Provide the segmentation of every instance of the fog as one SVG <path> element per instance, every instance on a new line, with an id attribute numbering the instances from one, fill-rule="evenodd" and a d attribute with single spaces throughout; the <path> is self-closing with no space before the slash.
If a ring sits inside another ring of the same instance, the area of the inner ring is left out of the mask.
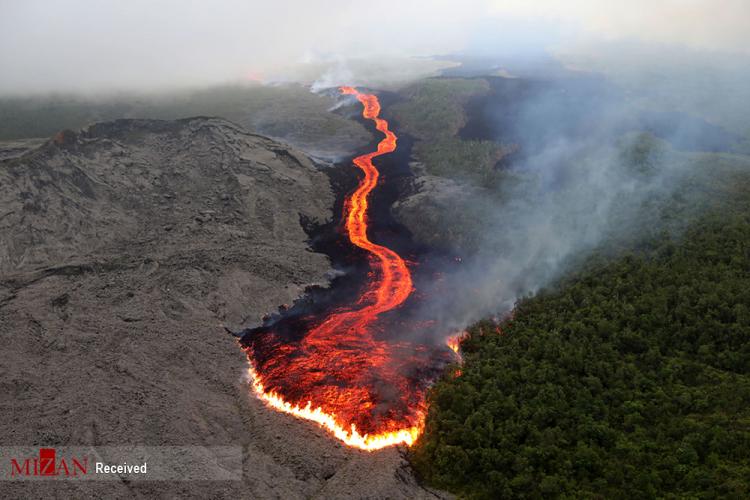
<path id="1" fill-rule="evenodd" d="M 338 0 L 316 2 L 281 0 L 273 2 L 221 0 L 211 2 L 167 0 L 156 2 L 143 1 L 30 0 L 22 2 L 2 0 L 0 4 L 0 93 L 83 92 L 166 89 L 247 80 L 273 81 L 292 78 L 311 69 L 323 73 L 349 59 L 377 61 L 394 60 L 404 69 L 403 58 L 462 52 L 491 52 L 520 53 L 543 50 L 595 53 L 603 41 L 624 40 L 664 44 L 702 50 L 744 53 L 750 51 L 750 4 L 743 0 L 633 0 L 626 2 L 583 0 L 544 0 L 532 2 L 519 0 L 415 1 L 386 0 L 381 2 Z"/>

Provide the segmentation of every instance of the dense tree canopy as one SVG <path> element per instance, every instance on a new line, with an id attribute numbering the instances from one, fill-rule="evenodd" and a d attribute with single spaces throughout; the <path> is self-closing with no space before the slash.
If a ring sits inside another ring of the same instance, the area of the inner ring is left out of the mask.
<path id="1" fill-rule="evenodd" d="M 430 483 L 468 497 L 501 498 L 562 496 L 604 498 L 694 497 L 750 498 L 750 211 L 744 202 L 703 217 L 680 236 L 664 236 L 645 247 L 614 258 L 592 258 L 571 277 L 519 303 L 512 318 L 498 325 L 488 320 L 474 325 L 462 346 L 465 360 L 459 376 L 448 375 L 434 388 L 424 436 L 410 452 L 414 467 Z"/>

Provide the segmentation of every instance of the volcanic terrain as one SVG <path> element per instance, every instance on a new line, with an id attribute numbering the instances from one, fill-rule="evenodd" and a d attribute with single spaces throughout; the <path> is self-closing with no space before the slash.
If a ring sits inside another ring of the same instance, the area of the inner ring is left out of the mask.
<path id="1" fill-rule="evenodd" d="M 64 131 L 44 143 L 13 144 L 0 153 L 0 320 L 3 351 L 0 433 L 8 443 L 39 445 L 239 445 L 243 446 L 243 481 L 215 483 L 85 482 L 2 484 L 3 497 L 36 495 L 125 497 L 164 494 L 207 497 L 324 498 L 351 496 L 378 498 L 416 498 L 437 496 L 417 484 L 397 447 L 370 453 L 343 446 L 315 424 L 269 410 L 252 392 L 247 379 L 247 358 L 225 329 L 236 331 L 255 324 L 281 304 L 291 304 L 308 285 L 329 283 L 331 266 L 325 255 L 311 252 L 303 224 L 319 224 L 331 220 L 334 197 L 327 177 L 303 153 L 218 118 L 193 118 L 175 121 L 121 120 L 96 124 L 78 132 Z"/>

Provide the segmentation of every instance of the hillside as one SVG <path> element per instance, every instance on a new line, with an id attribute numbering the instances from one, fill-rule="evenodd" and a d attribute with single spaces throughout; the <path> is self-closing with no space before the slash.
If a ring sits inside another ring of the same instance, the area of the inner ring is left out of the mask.
<path id="1" fill-rule="evenodd" d="M 240 446 L 244 457 L 242 481 L 209 482 L 109 481 L 2 482 L 3 498 L 62 496 L 74 498 L 152 496 L 287 498 L 387 492 L 389 496 L 412 498 L 431 495 L 417 485 L 396 449 L 370 455 L 344 447 L 315 426 L 269 410 L 252 393 L 247 381 L 247 358 L 225 327 L 235 330 L 260 323 L 262 317 L 295 300 L 309 284 L 328 284 L 330 263 L 326 256 L 311 251 L 303 223 L 322 223 L 332 218 L 333 196 L 328 178 L 302 153 L 219 118 L 193 118 L 175 121 L 133 119 L 99 123 L 79 131 L 64 131 L 35 149 L 33 143 L 15 143 L 0 164 L 0 336 L 3 347 L 0 389 L 0 432 L 6 443 L 36 446 Z"/>
<path id="2" fill-rule="evenodd" d="M 471 98 L 489 93 L 489 83 L 483 79 L 439 78 L 428 78 L 414 83 L 399 92 L 402 101 L 397 103 L 390 109 L 398 123 L 400 129 L 417 139 L 414 149 L 414 154 L 417 160 L 423 163 L 426 174 L 481 184 L 492 185 L 495 179 L 495 165 L 505 156 L 512 151 L 513 147 L 486 140 L 461 140 L 456 136 L 467 121 L 465 105 Z"/>
<path id="3" fill-rule="evenodd" d="M 465 361 L 459 376 L 448 376 L 433 389 L 426 433 L 412 451 L 413 463 L 429 483 L 471 498 L 533 498 L 563 496 L 578 498 L 747 498 L 750 469 L 750 214 L 750 179 L 746 168 L 731 176 L 717 168 L 713 185 L 724 187 L 711 198 L 711 209 L 695 218 L 679 210 L 684 220 L 693 220 L 684 234 L 648 238 L 637 247 L 615 252 L 605 248 L 554 285 L 518 303 L 512 318 L 498 324 L 486 320 L 473 326 L 462 346 Z"/>
<path id="4" fill-rule="evenodd" d="M 0 140 L 9 140 L 50 136 L 62 129 L 77 129 L 96 122 L 125 118 L 178 119 L 195 116 L 219 116 L 241 125 L 248 130 L 278 139 L 317 156 L 333 158 L 349 154 L 369 141 L 370 136 L 361 124 L 329 111 L 337 102 L 330 95 L 312 93 L 308 88 L 295 84 L 272 86 L 246 84 L 217 86 L 191 91 L 178 91 L 158 93 L 127 93 L 86 98 L 76 95 L 55 94 L 46 96 L 16 97 L 7 96 L 0 98 L 0 115 L 4 118 L 0 124 Z"/>

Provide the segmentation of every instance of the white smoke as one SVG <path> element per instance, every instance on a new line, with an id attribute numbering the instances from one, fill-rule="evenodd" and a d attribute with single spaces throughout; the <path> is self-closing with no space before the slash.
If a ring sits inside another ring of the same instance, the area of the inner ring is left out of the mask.
<path id="1" fill-rule="evenodd" d="M 444 214 L 471 213 L 473 223 L 481 228 L 473 252 L 465 257 L 460 268 L 448 271 L 439 293 L 425 293 L 429 299 L 419 316 L 437 320 L 441 331 L 456 331 L 484 317 L 501 315 L 512 310 L 518 300 L 549 285 L 579 264 L 595 250 L 614 251 L 665 231 L 677 236 L 690 216 L 686 212 L 668 218 L 662 210 L 681 195 L 696 175 L 704 175 L 697 151 L 712 146 L 698 143 L 708 136 L 685 124 L 689 114 L 667 114 L 676 126 L 658 131 L 664 139 L 639 133 L 638 111 L 630 103 L 634 98 L 627 93 L 624 101 L 592 95 L 578 106 L 591 106 L 592 116 L 586 115 L 586 126 L 579 131 L 569 115 L 570 108 L 558 104 L 571 92 L 588 97 L 587 83 L 577 84 L 565 79 L 566 92 L 556 88 L 516 98 L 525 100 L 512 121 L 520 138 L 545 137 L 540 146 L 514 167 L 499 192 L 474 190 L 470 196 L 431 200 L 441 205 Z M 723 105 L 723 96 L 714 96 L 715 106 Z M 508 114 L 510 109 L 500 106 L 497 115 Z M 642 155 L 637 163 L 630 156 L 634 151 Z M 711 131 L 713 124 L 702 122 Z M 556 134 L 544 135 L 551 128 Z M 675 144 L 688 148 L 680 151 Z"/>

